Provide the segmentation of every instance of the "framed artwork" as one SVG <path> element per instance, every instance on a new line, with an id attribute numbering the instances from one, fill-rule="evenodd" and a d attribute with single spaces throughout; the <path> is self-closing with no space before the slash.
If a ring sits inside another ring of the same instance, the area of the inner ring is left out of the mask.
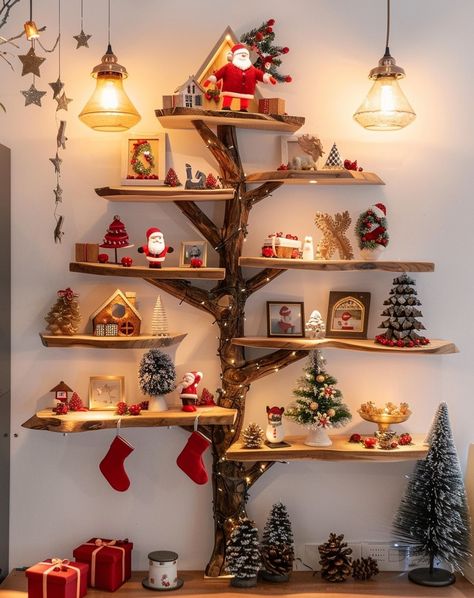
<path id="1" fill-rule="evenodd" d="M 367 338 L 367 333 L 370 302 L 370 293 L 366 292 L 355 292 L 331 291 L 329 295 L 329 300 L 328 313 L 326 327 L 326 337 L 333 338 L 354 338 L 363 339 Z"/>
<path id="2" fill-rule="evenodd" d="M 154 185 L 163 184 L 166 174 L 166 132 L 159 135 L 148 135 L 129 137 L 124 141 L 122 152 L 122 185 Z"/>
<path id="3" fill-rule="evenodd" d="M 201 241 L 181 241 L 181 247 L 179 265 L 181 267 L 191 267 L 191 259 L 196 258 L 202 260 L 202 267 L 206 267 L 207 263 L 207 242 L 199 240 Z"/>
<path id="4" fill-rule="evenodd" d="M 322 155 L 323 150 L 321 142 L 317 136 L 306 134 L 307 135 L 289 136 L 281 136 L 281 163 L 287 165 L 292 170 L 316 170 L 318 160 Z"/>
<path id="5" fill-rule="evenodd" d="M 124 376 L 91 376 L 89 386 L 89 402 L 88 406 L 90 410 L 116 410 L 116 406 L 118 402 L 124 401 Z"/>
<path id="6" fill-rule="evenodd" d="M 304 337 L 304 306 L 303 302 L 277 302 L 267 301 L 267 337 L 289 337 L 300 338 Z"/>

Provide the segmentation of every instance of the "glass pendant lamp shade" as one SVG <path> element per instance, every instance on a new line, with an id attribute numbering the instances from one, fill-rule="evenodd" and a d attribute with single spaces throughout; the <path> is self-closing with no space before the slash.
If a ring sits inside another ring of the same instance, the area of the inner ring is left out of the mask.
<path id="1" fill-rule="evenodd" d="M 117 63 L 117 58 L 114 54 L 109 43 L 106 54 L 102 57 L 102 62 L 93 69 L 92 76 L 96 78 L 96 87 L 91 97 L 79 115 L 80 120 L 85 124 L 95 130 L 109 132 L 120 132 L 128 129 L 140 121 L 141 117 L 127 95 L 123 87 L 123 79 L 127 77 L 127 72 L 125 68 Z"/>

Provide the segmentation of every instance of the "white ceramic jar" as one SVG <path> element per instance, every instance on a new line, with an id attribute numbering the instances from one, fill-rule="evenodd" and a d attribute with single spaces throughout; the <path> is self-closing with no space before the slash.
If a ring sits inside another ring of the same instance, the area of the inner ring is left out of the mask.
<path id="1" fill-rule="evenodd" d="M 177 588 L 179 581 L 177 575 L 177 564 L 178 554 L 172 551 L 155 551 L 148 554 L 149 565 L 148 585 L 152 588 L 164 590 Z"/>

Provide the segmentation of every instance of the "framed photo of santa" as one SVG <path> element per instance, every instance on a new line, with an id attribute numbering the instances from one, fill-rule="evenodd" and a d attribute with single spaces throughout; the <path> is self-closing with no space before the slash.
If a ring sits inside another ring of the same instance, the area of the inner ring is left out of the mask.
<path id="1" fill-rule="evenodd" d="M 333 338 L 348 338 L 367 339 L 367 334 L 370 301 L 370 293 L 366 292 L 355 292 L 331 291 L 329 297 L 328 314 L 326 328 L 326 337 Z"/>
<path id="2" fill-rule="evenodd" d="M 277 302 L 267 301 L 267 337 L 287 337 L 300 338 L 304 337 L 304 306 L 303 302 L 295 302 L 291 301 L 285 302 Z"/>

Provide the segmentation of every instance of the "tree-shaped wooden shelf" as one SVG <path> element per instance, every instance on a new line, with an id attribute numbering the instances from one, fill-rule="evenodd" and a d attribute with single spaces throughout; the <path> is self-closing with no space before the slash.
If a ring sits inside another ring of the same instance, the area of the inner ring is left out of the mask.
<path id="1" fill-rule="evenodd" d="M 152 203 L 161 202 L 184 201 L 202 202 L 203 201 L 222 201 L 234 198 L 234 189 L 192 189 L 188 190 L 181 187 L 158 186 L 154 187 L 146 186 L 119 186 L 117 187 L 106 187 L 96 188 L 95 191 L 99 196 L 109 201 L 116 202 L 133 202 Z"/>
<path id="2" fill-rule="evenodd" d="M 179 279 L 188 280 L 193 279 L 216 280 L 223 280 L 225 277 L 225 269 L 221 268 L 194 268 L 174 267 L 152 268 L 136 266 L 126 267 L 116 264 L 106 264 L 83 262 L 71 262 L 69 268 L 71 272 L 76 272 L 108 276 L 136 277 L 147 279 L 151 279 L 174 280 Z"/>
<path id="3" fill-rule="evenodd" d="M 328 170 L 311 171 L 289 170 L 283 170 L 259 172 L 253 173 L 246 176 L 246 183 L 279 182 L 283 184 L 302 185 L 310 184 L 331 185 L 385 185 L 384 181 L 375 173 L 362 171 L 362 172 L 343 169 L 326 169 Z"/>
<path id="4" fill-rule="evenodd" d="M 329 271 L 371 271 L 375 270 L 391 272 L 434 272 L 434 263 L 430 262 L 404 261 L 375 261 L 353 260 L 309 260 L 259 257 L 241 257 L 238 264 L 243 267 L 279 269 L 284 270 L 291 269 L 306 270 Z"/>
<path id="5" fill-rule="evenodd" d="M 199 415 L 199 425 L 233 425 L 238 410 L 219 407 L 198 408 L 197 412 L 189 413 L 176 409 L 172 409 L 161 412 L 149 412 L 145 410 L 137 416 L 120 416 L 111 411 L 100 411 L 70 412 L 65 415 L 56 415 L 50 408 L 38 412 L 21 426 L 30 429 L 64 433 L 75 433 L 112 428 L 116 428 L 119 420 L 121 428 L 128 427 L 140 428 L 146 427 L 192 426 Z"/>
<path id="6" fill-rule="evenodd" d="M 193 108 L 175 107 L 176 108 L 158 109 L 154 111 L 160 123 L 164 128 L 175 129 L 193 129 L 195 121 L 201 121 L 209 125 L 231 125 L 236 127 L 287 132 L 296 132 L 304 123 L 306 118 L 286 115 L 272 115 L 256 113 L 243 113 L 235 111 L 229 111 L 205 110 L 197 108 Z"/>
<path id="7" fill-rule="evenodd" d="M 361 443 L 350 443 L 348 436 L 337 435 L 331 436 L 332 446 L 316 447 L 304 445 L 304 436 L 290 437 L 285 437 L 285 442 L 289 443 L 290 447 L 272 448 L 264 445 L 259 449 L 246 449 L 240 440 L 230 446 L 226 453 L 226 459 L 232 461 L 270 462 L 314 459 L 319 460 L 355 460 L 393 462 L 423 459 L 429 448 L 424 444 L 425 436 L 419 435 L 412 435 L 413 441 L 412 445 L 400 446 L 392 450 L 372 449 L 366 449 Z"/>
<path id="8" fill-rule="evenodd" d="M 152 335 L 126 336 L 105 337 L 85 334 L 78 334 L 70 336 L 62 335 L 48 335 L 40 332 L 41 339 L 44 346 L 56 348 L 61 347 L 89 347 L 107 349 L 139 349 L 165 347 L 177 344 L 185 338 L 186 333 L 178 334 L 172 333 L 165 337 Z"/>
<path id="9" fill-rule="evenodd" d="M 408 348 L 382 345 L 370 339 L 362 339 L 328 338 L 318 339 L 296 338 L 256 337 L 241 337 L 232 339 L 232 344 L 239 346 L 258 348 L 285 349 L 289 351 L 308 351 L 316 349 L 323 349 L 330 348 L 360 351 L 385 353 L 394 352 L 407 355 L 416 355 L 436 354 L 440 355 L 458 353 L 459 351 L 454 342 L 443 340 L 431 340 L 429 344 L 413 348 Z"/>

